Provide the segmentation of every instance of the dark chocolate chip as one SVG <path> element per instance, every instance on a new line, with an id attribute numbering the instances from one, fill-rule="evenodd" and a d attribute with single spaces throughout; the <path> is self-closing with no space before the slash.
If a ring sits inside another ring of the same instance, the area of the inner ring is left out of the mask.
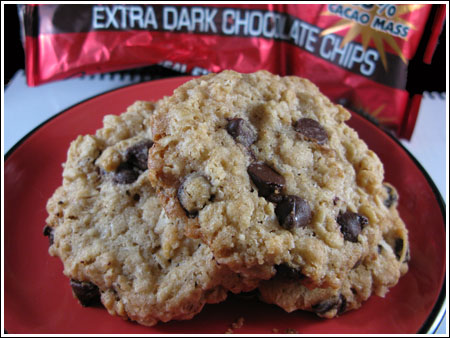
<path id="1" fill-rule="evenodd" d="M 320 302 L 312 306 L 312 310 L 319 315 L 322 315 L 334 309 L 337 309 L 337 313 L 335 314 L 339 315 L 346 311 L 347 305 L 347 301 L 345 297 L 341 294 L 340 295 Z"/>
<path id="2" fill-rule="evenodd" d="M 212 188 L 211 184 L 208 179 L 204 176 L 198 173 L 194 172 L 186 176 L 183 180 L 178 188 L 177 193 L 177 197 L 182 207 L 186 212 L 188 217 L 196 217 L 199 211 L 204 208 L 207 203 L 213 200 L 214 196 L 212 193 Z"/>
<path id="3" fill-rule="evenodd" d="M 276 203 L 280 203 L 283 199 L 283 195 L 282 195 L 278 193 L 273 193 L 271 194 L 267 197 L 265 198 L 271 202 Z"/>
<path id="4" fill-rule="evenodd" d="M 129 184 L 135 182 L 139 176 L 140 173 L 139 170 L 132 166 L 127 162 L 122 162 L 118 167 L 115 172 L 113 178 L 114 183 L 121 184 Z"/>
<path id="5" fill-rule="evenodd" d="M 337 219 L 337 223 L 341 226 L 341 232 L 343 235 L 345 240 L 352 242 L 358 242 L 358 235 L 362 232 L 362 227 L 368 223 L 368 219 L 364 216 L 351 212 L 346 212 L 344 213 L 340 213 Z"/>
<path id="6" fill-rule="evenodd" d="M 333 200 L 333 205 L 336 206 L 340 199 L 338 196 L 335 196 Z"/>
<path id="7" fill-rule="evenodd" d="M 293 268 L 285 264 L 275 265 L 276 273 L 276 275 L 279 276 L 290 279 L 299 280 L 306 278 L 306 277 L 300 270 L 296 269 Z"/>
<path id="8" fill-rule="evenodd" d="M 340 299 L 339 297 L 335 297 L 333 298 L 324 300 L 312 306 L 312 309 L 315 313 L 320 314 L 324 314 L 329 311 L 333 309 L 338 307 L 340 304 Z"/>
<path id="9" fill-rule="evenodd" d="M 340 295 L 339 299 L 340 303 L 337 308 L 338 309 L 337 314 L 338 315 L 339 315 L 345 312 L 347 307 L 347 301 L 345 297 L 341 294 Z"/>
<path id="10" fill-rule="evenodd" d="M 137 203 L 140 199 L 140 195 L 136 193 L 133 195 L 134 202 L 135 200 Z"/>
<path id="11" fill-rule="evenodd" d="M 287 195 L 282 198 L 281 202 L 278 203 L 275 209 L 276 214 L 280 225 L 284 228 L 289 230 L 292 229 L 307 226 L 311 219 L 311 210 L 308 203 L 303 199 L 297 196 L 293 195 Z"/>
<path id="12" fill-rule="evenodd" d="M 53 227 L 46 225 L 43 230 L 43 235 L 48 237 L 49 242 L 49 246 L 53 245 L 54 241 L 54 231 Z"/>
<path id="13" fill-rule="evenodd" d="M 326 131 L 320 123 L 315 120 L 308 118 L 301 118 L 295 123 L 294 128 L 295 130 L 304 136 L 315 141 L 319 144 L 325 144 L 328 140 L 328 135 Z"/>
<path id="14" fill-rule="evenodd" d="M 125 157 L 126 161 L 133 167 L 140 169 L 141 171 L 145 171 L 147 169 L 148 151 L 153 144 L 152 140 L 144 140 L 128 148 L 125 153 Z"/>
<path id="15" fill-rule="evenodd" d="M 269 200 L 272 200 L 277 197 L 275 196 L 280 194 L 285 185 L 285 181 L 284 177 L 277 173 L 276 171 L 266 164 L 261 162 L 253 162 L 248 168 L 248 173 L 253 182 L 256 186 L 258 190 L 259 196 L 263 196 Z"/>
<path id="16" fill-rule="evenodd" d="M 227 132 L 239 143 L 247 147 L 253 144 L 257 140 L 257 135 L 250 124 L 250 123 L 243 119 L 239 118 L 230 119 L 226 127 Z"/>
<path id="17" fill-rule="evenodd" d="M 85 307 L 91 306 L 95 306 L 101 304 L 100 297 L 100 292 L 97 286 L 90 282 L 83 282 L 71 279 L 70 284 L 75 295 L 78 299 L 81 305 Z"/>
<path id="18" fill-rule="evenodd" d="M 154 143 L 150 140 L 144 140 L 128 148 L 125 152 L 125 161 L 120 164 L 116 170 L 113 177 L 113 182 L 119 184 L 128 184 L 132 183 L 137 180 L 140 174 L 147 169 L 148 150 Z"/>
<path id="19" fill-rule="evenodd" d="M 401 255 L 403 250 L 404 242 L 402 238 L 397 238 L 395 241 L 394 248 L 394 252 L 398 261 L 401 257 Z"/>
<path id="20" fill-rule="evenodd" d="M 388 196 L 386 200 L 384 200 L 384 205 L 388 208 L 389 208 L 394 204 L 395 204 L 398 199 L 398 197 L 395 190 L 390 186 L 386 184 L 383 185 L 386 190 L 388 194 Z"/>

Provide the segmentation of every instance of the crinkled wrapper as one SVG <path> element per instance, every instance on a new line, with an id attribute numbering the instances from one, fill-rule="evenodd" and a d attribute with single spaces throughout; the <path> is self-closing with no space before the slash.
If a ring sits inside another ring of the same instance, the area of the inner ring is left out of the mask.
<path id="1" fill-rule="evenodd" d="M 406 89 L 409 61 L 415 56 L 428 22 L 433 19 L 426 46 L 429 58 L 435 48 L 444 17 L 436 15 L 430 19 L 432 4 L 384 4 L 364 5 L 336 4 L 287 4 L 165 5 L 135 4 L 131 5 L 111 4 L 106 5 L 76 4 L 20 5 L 26 60 L 27 85 L 34 86 L 51 81 L 88 74 L 102 73 L 158 65 L 176 72 L 194 76 L 230 69 L 245 73 L 265 69 L 278 75 L 296 75 L 310 79 L 333 101 L 365 115 L 383 127 L 395 132 L 400 137 L 410 138 L 420 104 L 420 95 L 411 96 Z"/>

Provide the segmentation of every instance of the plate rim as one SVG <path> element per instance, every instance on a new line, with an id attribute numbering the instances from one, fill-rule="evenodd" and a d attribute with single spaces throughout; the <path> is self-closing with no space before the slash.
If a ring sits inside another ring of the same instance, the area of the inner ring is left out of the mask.
<path id="1" fill-rule="evenodd" d="M 175 79 L 181 79 L 186 78 L 186 80 L 195 78 L 198 76 L 190 76 L 177 75 L 165 78 L 146 81 L 128 84 L 112 89 L 107 90 L 84 99 L 75 103 L 51 116 L 39 124 L 31 130 L 20 139 L 4 154 L 4 158 L 5 162 L 12 154 L 22 144 L 30 137 L 41 128 L 43 127 L 52 120 L 62 115 L 68 111 L 88 101 L 98 98 L 98 97 L 131 87 L 136 86 L 157 82 L 164 82 L 169 81 Z"/>
<path id="2" fill-rule="evenodd" d="M 161 82 L 169 82 L 177 79 L 189 81 L 199 76 L 193 76 L 178 75 L 170 77 L 146 81 L 129 84 L 105 91 L 92 96 L 77 102 L 48 118 L 31 130 L 11 147 L 4 156 L 4 166 L 7 161 L 21 145 L 40 129 L 53 120 L 74 108 L 86 102 L 97 98 L 101 96 L 135 86 L 146 85 L 150 83 Z M 409 157 L 425 178 L 433 192 L 440 209 L 443 220 L 444 230 L 446 233 L 446 205 L 439 190 L 426 170 L 411 152 L 393 135 L 386 129 L 376 123 L 364 115 L 346 108 L 347 110 L 351 111 L 352 115 L 362 119 L 372 125 L 394 141 Z M 433 308 L 417 333 L 419 334 L 436 333 L 446 314 L 446 310 L 444 306 L 446 298 L 446 276 L 445 274 L 439 295 L 433 307 Z M 439 315 L 443 308 L 443 314 Z M 5 332 L 8 332 L 5 326 L 4 328 Z"/>

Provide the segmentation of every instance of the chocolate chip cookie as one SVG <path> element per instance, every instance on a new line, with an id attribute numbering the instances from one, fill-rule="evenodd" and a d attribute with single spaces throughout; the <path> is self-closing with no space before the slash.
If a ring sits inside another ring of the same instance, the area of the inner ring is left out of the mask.
<path id="1" fill-rule="evenodd" d="M 102 127 L 93 135 L 80 136 L 71 143 L 63 172 L 63 182 L 47 203 L 48 217 L 44 233 L 49 239 L 49 253 L 60 258 L 64 266 L 64 274 L 69 278 L 73 293 L 84 307 L 101 304 L 112 314 L 149 326 L 174 319 L 190 319 L 207 303 L 216 303 L 225 299 L 228 291 L 238 292 L 256 287 L 256 281 L 246 280 L 216 262 L 209 247 L 199 240 L 187 238 L 184 234 L 184 225 L 181 220 L 170 220 L 161 208 L 159 200 L 148 179 L 147 164 L 148 150 L 153 144 L 151 131 L 147 128 L 148 120 L 154 109 L 153 103 L 138 101 L 120 116 L 109 115 L 104 118 Z"/>
<path id="2" fill-rule="evenodd" d="M 408 271 L 409 249 L 404 245 L 407 238 L 405 228 L 396 211 L 393 199 L 398 200 L 398 196 L 394 188 L 390 185 L 385 185 L 387 195 L 384 201 L 392 210 L 383 221 L 385 225 L 383 232 L 383 238 L 378 247 L 373 247 L 371 252 L 361 260 L 357 261 L 344 279 L 340 288 L 324 287 L 312 287 L 308 278 L 299 271 L 290 268 L 286 265 L 280 265 L 276 267 L 277 273 L 272 279 L 261 282 L 258 290 L 260 298 L 265 302 L 278 305 L 288 312 L 299 310 L 311 311 L 324 318 L 332 318 L 350 310 L 358 309 L 372 294 L 382 297 L 386 295 L 390 287 L 396 285 L 399 278 Z"/>
<path id="3" fill-rule="evenodd" d="M 397 237 L 403 246 L 401 253 L 403 257 L 408 244 L 406 228 L 396 212 L 395 198 L 388 199 L 388 190 L 384 184 L 384 169 L 379 159 L 345 122 L 352 116 L 342 106 L 333 104 L 308 80 L 296 77 L 279 77 L 264 71 L 248 74 L 225 71 L 219 74 L 212 74 L 192 80 L 175 90 L 172 96 L 162 99 L 151 121 L 155 143 L 149 153 L 149 177 L 159 194 L 168 216 L 173 219 L 183 219 L 188 237 L 198 238 L 208 245 L 217 261 L 238 273 L 267 280 L 276 275 L 278 266 L 284 266 L 302 276 L 308 289 L 343 291 L 350 282 L 348 276 L 359 263 L 362 269 L 378 259 L 383 251 L 395 252 Z M 392 282 L 378 284 L 392 286 L 397 282 L 404 264 L 389 259 L 387 269 L 392 272 Z M 330 310 L 324 305 L 316 312 L 327 315 Z M 391 223 L 397 224 L 397 230 L 391 230 Z"/>

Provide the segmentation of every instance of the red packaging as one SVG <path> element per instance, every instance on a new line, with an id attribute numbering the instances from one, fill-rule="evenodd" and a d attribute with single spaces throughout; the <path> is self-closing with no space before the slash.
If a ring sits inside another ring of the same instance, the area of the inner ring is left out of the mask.
<path id="1" fill-rule="evenodd" d="M 282 75 L 297 75 L 310 79 L 333 101 L 343 104 L 352 110 L 365 112 L 382 125 L 396 132 L 398 136 L 410 138 L 420 104 L 420 95 L 411 99 L 406 89 L 408 63 L 415 55 L 428 20 L 434 19 L 424 61 L 430 61 L 445 17 L 445 4 L 434 18 L 430 18 L 431 4 L 385 4 L 366 5 L 336 4 L 283 4 L 171 5 L 83 5 L 25 5 L 21 7 L 25 37 L 26 72 L 28 84 L 34 86 L 50 81 L 86 74 L 115 71 L 158 64 L 185 74 L 198 75 L 229 69 L 247 73 L 263 69 Z"/>

